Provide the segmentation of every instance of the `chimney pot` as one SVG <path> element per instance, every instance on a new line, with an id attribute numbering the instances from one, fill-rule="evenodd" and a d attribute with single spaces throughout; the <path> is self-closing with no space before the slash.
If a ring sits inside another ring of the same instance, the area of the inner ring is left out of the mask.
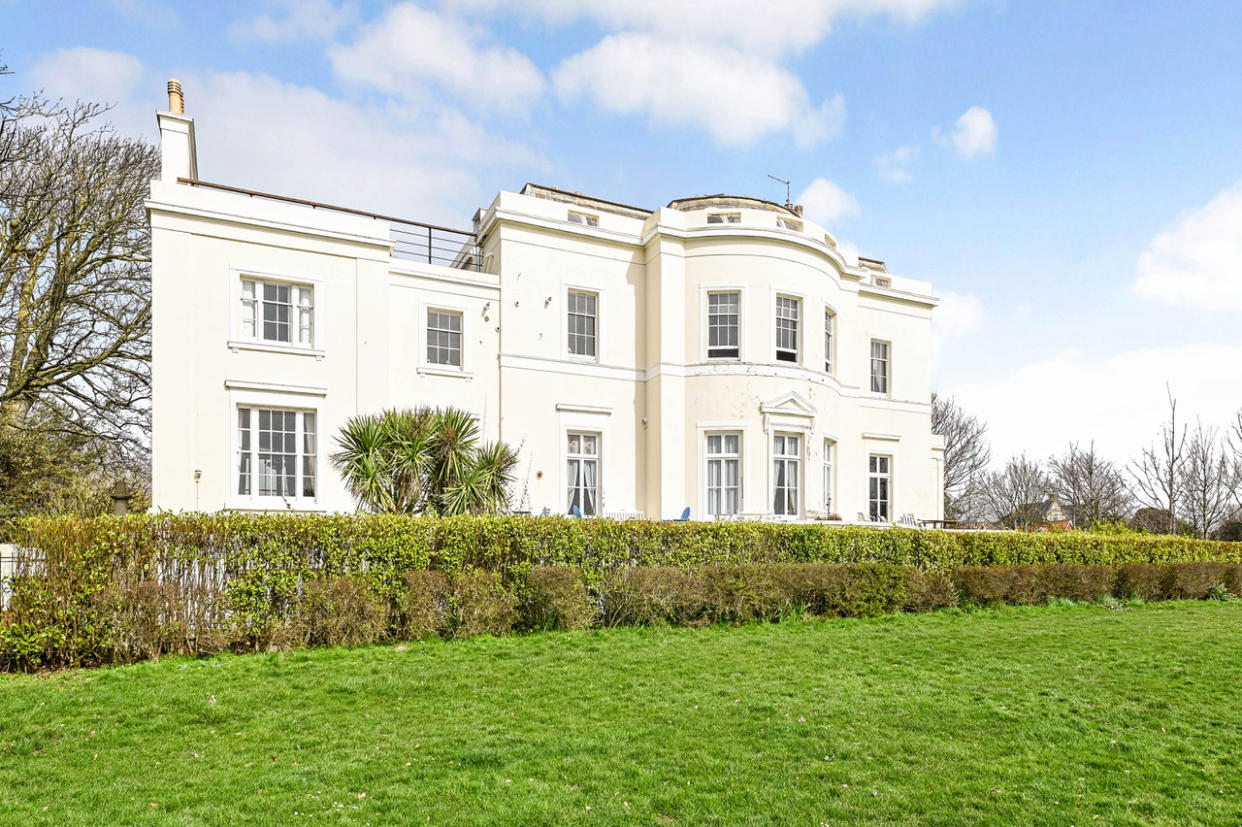
<path id="1" fill-rule="evenodd" d="M 801 218 L 803 214 L 803 204 L 796 204 L 793 209 L 794 214 Z"/>
<path id="2" fill-rule="evenodd" d="M 170 79 L 167 84 L 167 88 L 169 100 L 169 111 L 174 114 L 184 114 L 184 100 L 182 88 L 180 82 L 176 79 Z"/>

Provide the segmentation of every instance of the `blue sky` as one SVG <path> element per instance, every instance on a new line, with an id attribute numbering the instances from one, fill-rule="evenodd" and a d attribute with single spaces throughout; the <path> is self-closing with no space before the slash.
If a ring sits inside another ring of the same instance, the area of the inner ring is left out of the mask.
<path id="1" fill-rule="evenodd" d="M 1236 321 L 1242 308 L 1242 93 L 1237 58 L 1242 4 L 951 0 L 810 0 L 800 3 L 650 0 L 462 0 L 456 3 L 247 2 L 184 3 L 132 0 L 66 3 L 0 0 L 0 49 L 14 74 L 0 80 L 0 93 L 42 86 L 51 94 L 111 100 L 118 129 L 151 136 L 166 77 L 180 77 L 198 129 L 201 177 L 462 226 L 496 193 L 533 180 L 653 208 L 685 195 L 724 191 L 784 199 L 768 172 L 794 181 L 794 194 L 841 239 L 900 274 L 932 281 L 945 302 L 937 320 L 936 384 L 990 421 L 998 455 L 1025 450 L 1040 457 L 1080 439 L 1123 461 L 1156 433 L 1167 381 L 1189 415 L 1221 427 L 1242 403 L 1242 342 Z"/>

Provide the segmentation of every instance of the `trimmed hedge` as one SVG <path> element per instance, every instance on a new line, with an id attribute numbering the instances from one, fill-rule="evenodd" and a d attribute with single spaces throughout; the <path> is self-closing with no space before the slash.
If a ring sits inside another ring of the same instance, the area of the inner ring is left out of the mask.
<path id="1" fill-rule="evenodd" d="M 21 541 L 33 560 L 15 580 L 8 610 L 0 622 L 0 669 L 128 661 L 167 654 L 506 632 L 516 624 L 528 628 L 580 627 L 591 624 L 743 622 L 793 612 L 857 615 L 951 605 L 964 592 L 975 602 L 1039 602 L 1052 595 L 1091 600 L 1103 578 L 1142 598 L 1198 595 L 1209 580 L 1224 593 L 1242 588 L 1242 544 L 1152 536 L 980 533 L 765 523 L 676 523 L 507 517 L 415 518 L 380 516 L 218 515 L 34 518 L 21 522 Z M 1055 588 L 1022 570 L 1050 565 L 1109 566 L 1108 572 L 1075 573 Z M 1144 565 L 1202 561 L 1197 570 L 1161 568 L 1158 576 Z M 977 572 L 1006 566 L 1006 575 Z"/>

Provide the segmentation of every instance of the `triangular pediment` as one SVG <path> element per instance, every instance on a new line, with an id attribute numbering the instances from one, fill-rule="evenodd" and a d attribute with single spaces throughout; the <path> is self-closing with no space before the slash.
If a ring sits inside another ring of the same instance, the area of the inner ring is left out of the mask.
<path id="1" fill-rule="evenodd" d="M 791 391 L 762 403 L 760 407 L 762 414 L 781 414 L 797 416 L 812 417 L 816 416 L 816 410 L 810 401 L 796 392 Z"/>

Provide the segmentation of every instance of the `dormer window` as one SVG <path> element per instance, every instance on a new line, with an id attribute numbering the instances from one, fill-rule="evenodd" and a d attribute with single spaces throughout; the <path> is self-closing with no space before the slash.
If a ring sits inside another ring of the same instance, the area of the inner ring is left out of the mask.
<path id="1" fill-rule="evenodd" d="M 710 213 L 707 218 L 707 224 L 739 224 L 741 220 L 741 213 Z"/>
<path id="2" fill-rule="evenodd" d="M 599 223 L 599 219 L 598 215 L 581 212 L 568 211 L 568 219 L 570 223 L 574 223 L 592 227 L 597 227 Z"/>

